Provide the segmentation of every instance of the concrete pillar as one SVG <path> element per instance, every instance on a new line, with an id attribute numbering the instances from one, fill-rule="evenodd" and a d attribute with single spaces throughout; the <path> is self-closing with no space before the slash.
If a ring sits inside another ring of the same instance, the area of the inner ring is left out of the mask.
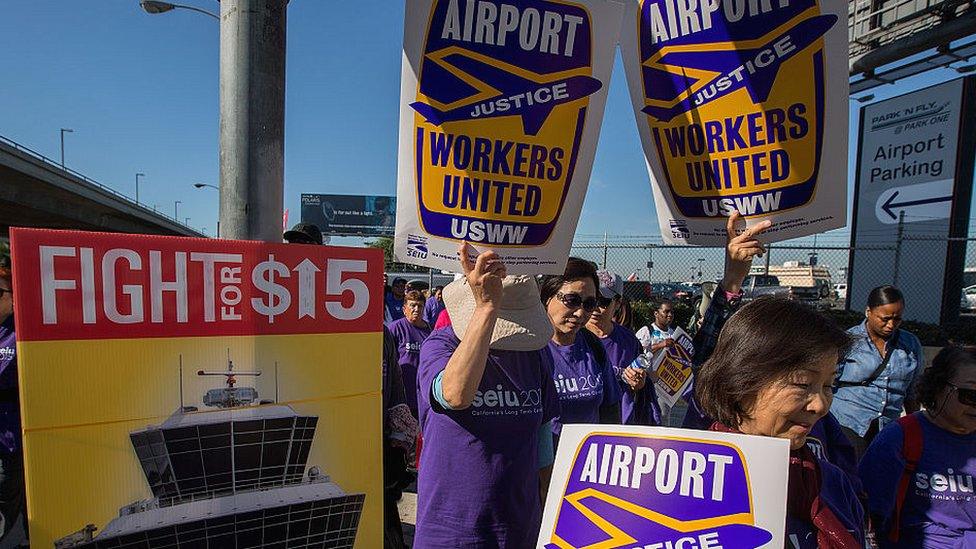
<path id="1" fill-rule="evenodd" d="M 283 205 L 285 72 L 287 0 L 221 0 L 220 7 L 220 237 L 232 239 L 248 239 L 280 242 Z"/>

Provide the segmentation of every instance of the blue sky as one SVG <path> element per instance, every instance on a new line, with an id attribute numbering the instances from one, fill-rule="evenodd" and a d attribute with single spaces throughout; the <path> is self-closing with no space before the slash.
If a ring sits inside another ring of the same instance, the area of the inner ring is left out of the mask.
<path id="1" fill-rule="evenodd" d="M 80 2 L 57 0 L 6 0 L 0 24 L 0 64 L 5 75 L 0 91 L 0 134 L 55 160 L 60 158 L 59 128 L 72 128 L 75 132 L 65 136 L 66 166 L 133 197 L 135 172 L 147 174 L 140 184 L 140 200 L 171 215 L 178 199 L 180 219 L 188 217 L 190 226 L 215 234 L 218 201 L 216 190 L 192 188 L 193 182 L 218 183 L 218 27 L 215 19 L 184 10 L 151 16 L 142 11 L 137 0 L 103 0 Z M 393 0 L 292 0 L 288 9 L 285 199 L 292 223 L 300 217 L 300 193 L 395 194 L 398 102 L 404 2 Z M 608 232 L 612 235 L 658 235 L 648 176 L 618 54 L 589 190 L 577 234 L 583 241 Z M 953 70 L 939 70 L 872 91 L 878 100 L 959 76 Z M 213 0 L 183 0 L 187 4 L 215 11 L 220 7 Z M 851 102 L 851 125 L 856 128 L 857 103 Z M 825 238 L 839 242 L 846 240 L 844 230 Z"/>

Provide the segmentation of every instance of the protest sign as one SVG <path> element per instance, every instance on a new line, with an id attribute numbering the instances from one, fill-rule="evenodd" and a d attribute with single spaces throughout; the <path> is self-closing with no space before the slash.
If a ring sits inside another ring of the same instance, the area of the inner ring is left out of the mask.
<path id="1" fill-rule="evenodd" d="M 838 159 L 847 158 L 848 108 L 847 1 L 838 0 L 810 0 L 766 2 L 723 0 L 686 5 L 670 0 L 631 0 L 621 35 L 621 48 L 629 86 L 650 175 L 662 235 L 666 242 L 721 246 L 726 242 L 725 218 L 735 209 L 745 216 L 750 226 L 768 218 L 773 223 L 763 236 L 773 242 L 838 228 L 846 224 L 847 165 Z"/>
<path id="2" fill-rule="evenodd" d="M 674 407 L 676 403 L 682 396 L 693 379 L 692 362 L 694 354 L 694 346 L 692 338 L 680 328 L 675 328 L 672 338 L 676 344 L 672 347 L 665 347 L 656 354 L 650 368 L 656 373 L 655 389 L 659 402 L 669 408 Z"/>
<path id="3" fill-rule="evenodd" d="M 562 273 L 584 199 L 601 124 L 623 5 L 611 0 L 527 0 L 511 4 L 490 0 L 408 0 L 406 5 L 401 88 L 397 220 L 395 255 L 402 262 L 456 271 L 458 242 L 468 241 L 479 251 L 493 249 L 507 265 L 509 274 Z"/>
<path id="4" fill-rule="evenodd" d="M 264 544 L 343 547 L 376 547 L 382 544 L 381 422 L 382 256 L 379 250 L 48 230 L 11 229 L 20 389 L 31 543 L 38 547 L 108 547 L 132 544 L 229 547 L 258 539 Z"/>
<path id="5" fill-rule="evenodd" d="M 547 549 L 587 547 L 641 549 L 784 548 L 789 442 L 783 439 L 736 434 L 653 427 L 595 425 L 565 425 L 562 432 L 547 497 L 538 545 Z M 761 483 L 753 474 L 761 471 Z"/>

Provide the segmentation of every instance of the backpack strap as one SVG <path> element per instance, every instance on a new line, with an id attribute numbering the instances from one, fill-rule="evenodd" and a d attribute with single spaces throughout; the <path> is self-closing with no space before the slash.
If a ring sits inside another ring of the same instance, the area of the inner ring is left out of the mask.
<path id="1" fill-rule="evenodd" d="M 864 379 L 859 381 L 852 381 L 838 380 L 836 383 L 837 387 L 852 387 L 857 386 L 866 387 L 872 385 L 877 378 L 884 372 L 897 346 L 900 331 L 896 330 L 890 341 L 888 342 L 885 353 L 882 360 L 873 372 Z M 869 344 L 873 345 L 873 342 Z"/>
<path id="2" fill-rule="evenodd" d="M 916 412 L 899 418 L 897 422 L 903 431 L 902 455 L 905 461 L 905 466 L 897 487 L 894 510 L 890 524 L 888 537 L 891 542 L 895 543 L 899 542 L 901 514 L 911 481 L 921 456 L 923 447 L 923 439 L 921 425 Z"/>

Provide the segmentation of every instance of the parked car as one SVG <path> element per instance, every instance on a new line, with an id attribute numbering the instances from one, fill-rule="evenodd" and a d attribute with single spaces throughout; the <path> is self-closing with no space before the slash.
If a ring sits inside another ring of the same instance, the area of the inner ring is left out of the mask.
<path id="1" fill-rule="evenodd" d="M 963 289 L 960 304 L 960 310 L 966 312 L 976 310 L 976 285 L 970 286 Z"/>
<path id="2" fill-rule="evenodd" d="M 847 292 L 847 285 L 845 282 L 841 282 L 834 285 L 834 289 L 836 296 L 838 300 L 846 300 Z"/>
<path id="3" fill-rule="evenodd" d="M 791 297 L 791 288 L 780 285 L 779 280 L 776 276 L 768 275 L 749 275 L 744 280 L 742 284 L 743 295 L 742 302 L 748 302 L 762 296 Z"/>

